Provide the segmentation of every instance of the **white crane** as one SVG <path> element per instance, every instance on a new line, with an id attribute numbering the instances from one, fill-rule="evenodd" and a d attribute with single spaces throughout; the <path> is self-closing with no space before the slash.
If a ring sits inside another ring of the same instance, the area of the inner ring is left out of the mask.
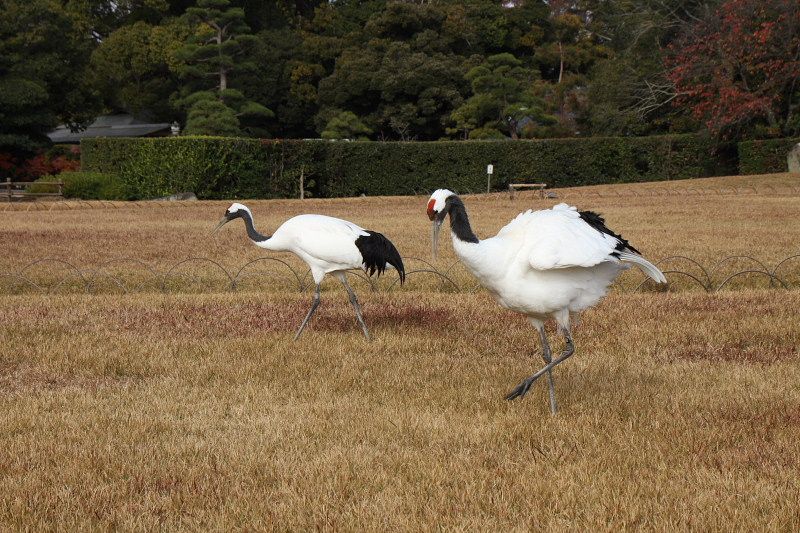
<path id="1" fill-rule="evenodd" d="M 216 227 L 214 233 L 228 222 L 237 218 L 243 219 L 248 237 L 258 246 L 267 250 L 291 252 L 304 261 L 309 267 L 316 286 L 312 305 L 293 339 L 297 340 L 320 303 L 320 285 L 325 275 L 331 272 L 344 286 L 364 334 L 369 341 L 369 333 L 361 312 L 360 306 L 355 294 L 346 279 L 346 270 L 362 269 L 370 276 L 377 271 L 379 275 L 390 265 L 398 271 L 401 283 L 405 280 L 405 272 L 401 257 L 393 244 L 380 233 L 364 229 L 349 221 L 317 214 L 307 214 L 296 216 L 284 222 L 271 237 L 263 235 L 255 229 L 251 210 L 239 203 L 233 203 L 226 211 L 224 217 Z"/>
<path id="2" fill-rule="evenodd" d="M 667 283 L 664 274 L 645 258 L 621 236 L 606 228 L 603 217 L 591 211 L 580 211 L 562 202 L 551 209 L 521 213 L 492 238 L 480 240 L 472 231 L 464 204 L 458 196 L 445 188 L 434 192 L 427 205 L 427 214 L 433 222 L 432 242 L 434 259 L 436 255 L 439 228 L 449 214 L 454 251 L 463 263 L 502 306 L 526 315 L 539 334 L 545 366 L 524 380 L 506 396 L 507 401 L 523 397 L 541 375 L 548 373 L 550 404 L 553 415 L 557 410 L 552 368 L 574 354 L 574 345 L 570 330 L 570 314 L 582 311 L 598 303 L 618 274 L 633 264 L 658 283 Z M 565 351 L 554 361 L 544 328 L 545 320 L 553 317 L 566 341 Z"/>

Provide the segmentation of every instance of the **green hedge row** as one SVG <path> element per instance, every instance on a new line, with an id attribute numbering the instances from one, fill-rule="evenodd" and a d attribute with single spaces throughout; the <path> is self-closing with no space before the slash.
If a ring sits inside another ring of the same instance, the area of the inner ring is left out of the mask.
<path id="1" fill-rule="evenodd" d="M 494 164 L 493 189 L 505 188 L 511 182 L 546 182 L 549 187 L 664 180 L 706 176 L 726 173 L 710 139 L 687 134 L 637 138 L 599 138 L 522 141 L 360 142 L 314 140 L 266 140 L 235 138 L 191 137 L 161 138 L 97 138 L 82 140 L 82 170 L 115 173 L 122 178 L 130 197 L 139 198 L 155 197 L 182 191 L 193 191 L 201 198 L 269 198 L 298 196 L 301 173 L 305 179 L 306 188 L 312 195 L 324 197 L 421 194 L 444 186 L 463 193 L 486 191 L 486 164 Z"/>
<path id="2" fill-rule="evenodd" d="M 60 172 L 56 175 L 45 175 L 35 181 L 40 182 L 63 182 L 63 193 L 65 198 L 77 198 L 89 200 L 123 200 L 128 198 L 124 184 L 117 174 L 93 172 L 69 172 Z M 34 184 L 27 187 L 30 192 L 53 192 L 53 187 L 38 186 Z"/>
<path id="3" fill-rule="evenodd" d="M 779 173 L 788 171 L 787 154 L 795 144 L 800 143 L 800 138 L 783 138 L 779 139 L 748 141 L 738 143 L 739 159 L 739 173 L 744 175 L 753 174 Z"/>

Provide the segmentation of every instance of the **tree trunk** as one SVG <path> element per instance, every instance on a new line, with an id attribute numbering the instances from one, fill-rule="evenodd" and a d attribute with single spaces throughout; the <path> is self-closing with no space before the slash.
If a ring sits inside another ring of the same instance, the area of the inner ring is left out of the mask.
<path id="1" fill-rule="evenodd" d="M 766 107 L 766 114 L 768 122 L 771 128 L 775 130 L 781 131 L 780 126 L 771 107 Z"/>
<path id="2" fill-rule="evenodd" d="M 564 69 L 564 57 L 562 45 L 561 41 L 558 41 L 558 45 L 560 61 L 560 67 L 558 81 L 559 85 L 562 81 Z"/>
<path id="3" fill-rule="evenodd" d="M 228 70 L 224 66 L 220 65 L 219 70 L 219 87 L 220 93 L 227 89 L 227 74 Z M 221 45 L 223 41 L 223 30 L 219 28 L 217 35 L 218 54 L 221 58 Z"/>

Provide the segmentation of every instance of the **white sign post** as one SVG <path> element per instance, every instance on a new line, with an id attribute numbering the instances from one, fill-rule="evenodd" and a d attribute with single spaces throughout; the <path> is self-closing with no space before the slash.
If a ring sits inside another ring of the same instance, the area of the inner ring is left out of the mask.
<path id="1" fill-rule="evenodd" d="M 491 192 L 490 191 L 491 185 L 491 177 L 493 173 L 493 165 L 488 163 L 487 168 L 487 193 Z"/>

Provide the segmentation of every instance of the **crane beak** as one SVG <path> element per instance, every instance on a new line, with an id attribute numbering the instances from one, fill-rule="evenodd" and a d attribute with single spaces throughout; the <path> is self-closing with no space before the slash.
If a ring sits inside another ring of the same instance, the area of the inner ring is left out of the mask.
<path id="1" fill-rule="evenodd" d="M 222 219 L 214 229 L 211 234 L 214 235 L 220 228 L 226 224 L 229 220 L 227 217 L 223 217 Z"/>
<path id="2" fill-rule="evenodd" d="M 439 232 L 443 222 L 443 219 L 438 219 L 438 217 L 433 219 L 432 224 L 432 253 L 433 261 L 436 261 L 437 257 L 438 247 Z"/>

